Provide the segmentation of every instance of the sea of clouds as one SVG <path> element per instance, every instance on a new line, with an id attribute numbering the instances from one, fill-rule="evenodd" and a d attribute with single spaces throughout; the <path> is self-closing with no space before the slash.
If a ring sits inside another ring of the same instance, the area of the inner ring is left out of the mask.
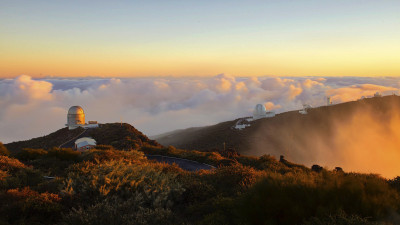
<path id="1" fill-rule="evenodd" d="M 260 103 L 264 104 L 268 110 L 273 110 L 278 113 L 302 108 L 302 104 L 309 104 L 313 106 L 318 106 L 326 103 L 326 96 L 330 96 L 333 103 L 356 100 L 364 96 L 373 96 L 377 91 L 385 95 L 398 93 L 400 86 L 400 78 L 386 77 L 369 78 L 364 77 L 237 77 L 222 74 L 212 77 L 195 77 L 179 78 L 173 77 L 147 78 L 50 78 L 34 79 L 27 75 L 22 75 L 12 79 L 0 79 L 0 141 L 5 143 L 42 136 L 64 127 L 67 119 L 67 111 L 70 106 L 79 105 L 83 107 L 86 115 L 86 120 L 96 120 L 102 123 L 123 121 L 131 124 L 141 131 L 150 136 L 178 129 L 196 126 L 203 126 L 252 115 L 252 111 L 256 104 Z"/>

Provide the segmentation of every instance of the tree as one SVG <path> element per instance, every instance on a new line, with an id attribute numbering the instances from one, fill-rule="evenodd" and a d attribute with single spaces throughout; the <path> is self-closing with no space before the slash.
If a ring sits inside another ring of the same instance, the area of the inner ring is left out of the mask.
<path id="1" fill-rule="evenodd" d="M 2 142 L 0 142 L 0 155 L 8 156 L 10 154 L 6 147 L 4 146 Z"/>

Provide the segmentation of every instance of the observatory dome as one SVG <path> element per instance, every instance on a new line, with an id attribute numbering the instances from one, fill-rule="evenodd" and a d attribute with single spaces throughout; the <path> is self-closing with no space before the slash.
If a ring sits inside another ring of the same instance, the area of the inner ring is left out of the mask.
<path id="1" fill-rule="evenodd" d="M 82 107 L 78 106 L 73 106 L 68 110 L 67 121 L 67 126 L 68 126 L 70 130 L 78 127 L 85 124 L 85 115 L 83 110 Z"/>
<path id="2" fill-rule="evenodd" d="M 266 112 L 267 114 L 265 106 L 261 104 L 257 104 L 254 110 L 253 115 L 253 119 L 258 119 L 267 117 L 266 116 Z"/>
<path id="3" fill-rule="evenodd" d="M 84 114 L 84 112 L 82 108 L 83 107 L 77 106 L 73 106 L 68 110 L 68 114 Z"/>

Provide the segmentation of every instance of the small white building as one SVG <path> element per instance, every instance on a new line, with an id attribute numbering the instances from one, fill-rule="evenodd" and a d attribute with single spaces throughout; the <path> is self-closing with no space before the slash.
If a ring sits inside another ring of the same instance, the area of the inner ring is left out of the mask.
<path id="1" fill-rule="evenodd" d="M 82 137 L 84 138 L 80 138 L 75 141 L 75 148 L 76 150 L 81 152 L 94 148 L 96 145 L 96 140 L 92 139 L 94 138 L 86 137 Z"/>
<path id="2" fill-rule="evenodd" d="M 308 104 L 303 104 L 303 109 L 298 112 L 301 114 L 308 114 L 308 110 L 312 109 L 312 106 Z"/>

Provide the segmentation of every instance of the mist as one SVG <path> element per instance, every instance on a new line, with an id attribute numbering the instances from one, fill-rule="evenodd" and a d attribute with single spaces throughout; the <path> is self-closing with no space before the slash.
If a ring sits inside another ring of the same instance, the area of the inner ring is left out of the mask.
<path id="1" fill-rule="evenodd" d="M 362 100 L 348 104 L 313 109 L 301 119 L 297 115 L 287 116 L 286 121 L 278 126 L 266 127 L 269 125 L 262 126 L 255 134 L 253 145 L 250 151 L 245 154 L 253 155 L 271 154 L 276 156 L 283 155 L 290 161 L 310 166 L 316 164 L 332 169 L 336 167 L 341 167 L 347 172 L 375 173 L 390 178 L 400 175 L 400 125 L 400 99 L 394 95 L 389 101 L 380 102 L 380 98 Z M 269 133 L 270 129 L 275 129 L 274 136 Z"/>

